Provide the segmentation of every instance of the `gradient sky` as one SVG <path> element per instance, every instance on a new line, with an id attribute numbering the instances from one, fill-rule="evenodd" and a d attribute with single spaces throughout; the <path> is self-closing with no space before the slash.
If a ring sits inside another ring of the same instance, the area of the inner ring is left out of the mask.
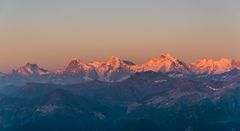
<path id="1" fill-rule="evenodd" d="M 144 62 L 151 58 L 161 54 L 168 53 L 188 62 L 201 58 L 211 58 L 218 59 L 221 57 L 227 57 L 236 59 L 240 59 L 240 0 L 0 0 L 0 71 L 7 72 L 11 69 L 18 67 L 28 62 L 37 63 L 51 70 L 57 69 L 63 66 L 73 57 L 77 57 L 86 62 L 98 59 L 102 60 L 112 55 L 120 56 L 120 58 L 132 60 L 139 64 Z"/>

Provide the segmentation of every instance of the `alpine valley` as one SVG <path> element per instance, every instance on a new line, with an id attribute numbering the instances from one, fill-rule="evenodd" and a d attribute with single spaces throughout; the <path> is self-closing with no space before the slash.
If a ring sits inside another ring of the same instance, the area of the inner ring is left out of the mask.
<path id="1" fill-rule="evenodd" d="M 236 131 L 240 130 L 240 61 L 236 60 L 223 58 L 217 61 L 210 59 L 205 59 L 190 63 L 186 63 L 168 54 L 156 57 L 141 65 L 137 65 L 130 61 L 113 56 L 105 61 L 94 61 L 89 63 L 85 63 L 78 59 L 74 58 L 62 69 L 55 71 L 50 71 L 35 64 L 28 63 L 24 66 L 15 69 L 10 73 L 0 73 L 0 131 L 40 131 L 44 130 L 49 131 L 204 131 Z"/>

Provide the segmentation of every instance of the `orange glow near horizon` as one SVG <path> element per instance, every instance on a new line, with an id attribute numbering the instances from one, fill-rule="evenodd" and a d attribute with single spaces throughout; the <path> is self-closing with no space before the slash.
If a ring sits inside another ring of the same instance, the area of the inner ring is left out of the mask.
<path id="1" fill-rule="evenodd" d="M 240 49 L 240 4 L 224 0 L 221 2 L 212 2 L 192 1 L 185 2 L 149 1 L 129 1 L 125 0 L 113 2 L 108 0 L 101 2 L 94 0 L 94 2 L 68 1 L 51 2 L 43 1 L 35 2 L 28 0 L 19 1 L 15 0 L 10 1 L 4 0 L 0 2 L 0 72 L 9 72 L 11 69 L 16 68 L 28 62 L 35 63 L 51 70 L 55 70 L 60 68 L 67 64 L 72 57 L 76 57 L 81 59 L 85 62 L 96 60 L 103 60 L 113 55 L 117 56 L 123 59 L 128 59 L 140 65 L 153 57 L 168 53 L 184 61 L 189 62 L 203 58 L 209 58 L 218 59 L 224 57 L 236 59 L 240 59 L 239 51 Z"/>

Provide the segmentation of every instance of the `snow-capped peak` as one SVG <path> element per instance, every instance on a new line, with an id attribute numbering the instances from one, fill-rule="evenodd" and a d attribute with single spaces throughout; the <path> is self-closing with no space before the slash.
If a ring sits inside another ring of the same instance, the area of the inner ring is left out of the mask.
<path id="1" fill-rule="evenodd" d="M 93 70 L 93 67 L 90 66 L 82 62 L 80 59 L 76 58 L 72 58 L 68 65 L 64 68 L 63 73 L 74 73 L 78 74 L 80 73 L 84 73 L 88 71 Z"/>
<path id="2" fill-rule="evenodd" d="M 107 61 L 111 62 L 112 61 L 120 61 L 122 60 L 118 57 L 116 56 L 112 56 L 110 57 L 109 57 Z"/>
<path id="3" fill-rule="evenodd" d="M 160 56 L 161 59 L 165 59 L 176 62 L 177 61 L 179 60 L 175 57 L 174 57 L 170 54 L 165 54 Z"/>
<path id="4" fill-rule="evenodd" d="M 100 61 L 95 61 L 88 64 L 94 67 L 98 75 L 98 79 L 100 80 L 109 81 L 113 81 L 113 79 L 119 79 L 120 77 L 124 77 L 129 76 L 132 72 L 130 68 L 131 66 L 136 65 L 131 62 L 127 61 L 124 61 L 119 58 L 115 56 L 111 56 L 111 57 L 104 61 L 98 62 Z"/>
<path id="5" fill-rule="evenodd" d="M 187 65 L 188 64 L 186 64 L 175 57 L 174 57 L 169 54 L 165 54 L 167 55 L 162 55 L 154 58 L 150 60 L 146 63 L 142 65 L 143 71 L 151 71 L 160 72 L 158 71 L 163 72 L 171 72 L 176 71 L 178 72 L 189 73 L 190 71 Z"/>
<path id="6" fill-rule="evenodd" d="M 13 70 L 13 73 L 17 73 L 18 74 L 27 76 L 32 75 L 45 75 L 50 73 L 48 70 L 41 68 L 36 64 L 27 63 L 26 65 L 19 68 L 15 70 Z"/>
<path id="7" fill-rule="evenodd" d="M 112 66 L 113 69 L 117 69 L 121 67 L 122 66 L 121 63 L 122 65 L 122 60 L 119 58 L 115 56 L 111 56 L 105 63 L 108 67 L 109 65 L 111 69 Z"/>
<path id="8" fill-rule="evenodd" d="M 74 58 L 73 57 L 66 67 L 66 70 L 70 69 L 69 70 L 73 69 L 78 68 L 83 64 L 85 63 L 82 63 L 80 59 Z"/>
<path id="9" fill-rule="evenodd" d="M 122 70 L 122 69 L 126 70 L 130 70 L 131 67 L 136 65 L 132 62 L 127 60 L 123 60 L 118 57 L 114 56 L 112 56 L 104 62 L 103 61 L 103 65 L 108 66 L 108 68 L 109 68 L 113 70 Z"/>
<path id="10" fill-rule="evenodd" d="M 236 68 L 239 69 L 240 69 L 240 65 L 239 67 L 238 62 L 232 59 L 224 58 L 217 60 L 209 59 L 205 59 L 199 60 L 191 64 L 190 63 L 191 68 L 195 73 L 208 74 L 220 74 L 226 72 L 228 72 Z"/>

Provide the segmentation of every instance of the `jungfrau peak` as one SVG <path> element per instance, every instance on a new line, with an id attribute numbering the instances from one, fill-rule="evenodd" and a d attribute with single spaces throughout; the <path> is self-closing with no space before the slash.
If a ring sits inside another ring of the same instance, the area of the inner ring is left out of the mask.
<path id="1" fill-rule="evenodd" d="M 169 54 L 165 54 L 167 55 L 162 55 L 154 58 L 150 60 L 146 63 L 142 65 L 142 71 L 146 71 L 163 72 L 176 72 L 187 73 L 191 72 L 187 65 L 183 62 L 179 60 L 175 57 L 174 57 Z"/>

